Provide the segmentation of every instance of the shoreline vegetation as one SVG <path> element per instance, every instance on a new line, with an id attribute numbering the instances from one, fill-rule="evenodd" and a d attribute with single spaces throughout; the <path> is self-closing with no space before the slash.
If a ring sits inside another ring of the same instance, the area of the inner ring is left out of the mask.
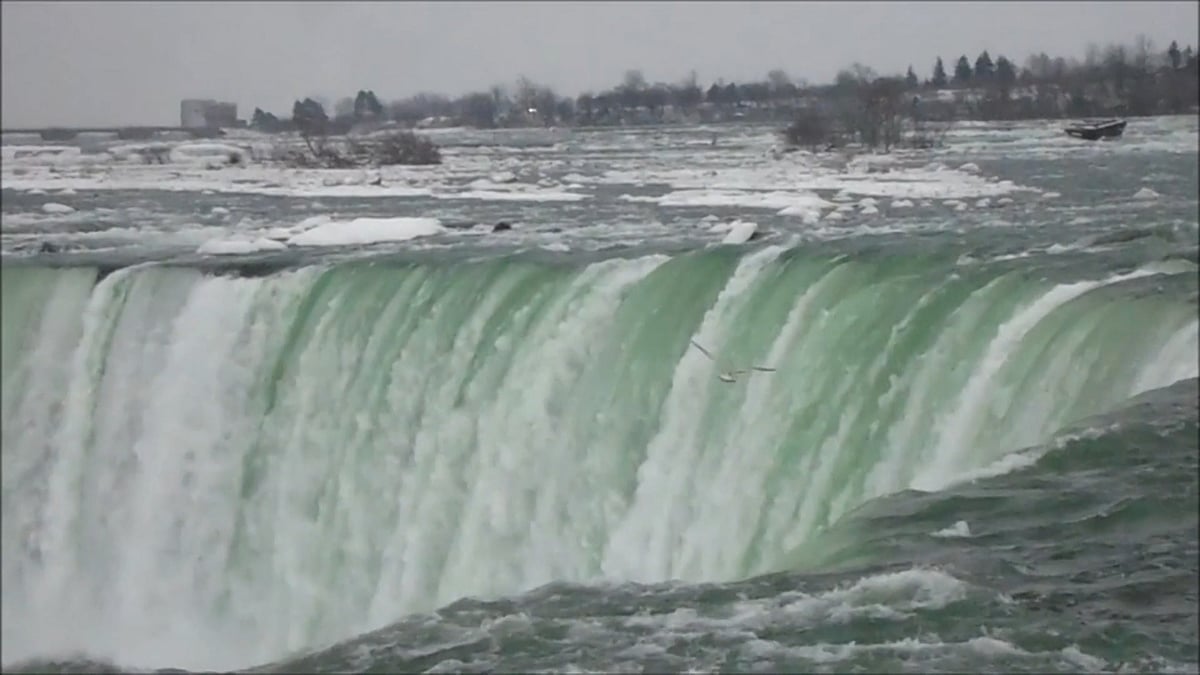
<path id="1" fill-rule="evenodd" d="M 467 126 L 479 129 L 570 126 L 593 127 L 731 121 L 792 122 L 799 112 L 830 111 L 843 107 L 847 99 L 857 99 L 861 108 L 870 98 L 898 98 L 904 106 L 919 109 L 923 118 L 991 121 L 1091 117 L 1140 116 L 1197 112 L 1197 55 L 1190 45 L 1182 48 L 1174 41 L 1164 50 L 1141 36 L 1131 45 L 1090 46 L 1083 60 L 1034 54 L 1020 67 L 1003 55 L 992 56 L 986 49 L 973 59 L 964 55 L 951 62 L 936 58 L 923 81 L 911 64 L 903 75 L 881 75 L 858 63 L 838 73 L 833 83 L 815 84 L 793 80 L 782 70 L 770 70 L 765 80 L 739 83 L 719 80 L 704 88 L 693 73 L 678 83 L 649 83 L 638 69 L 628 71 L 619 85 L 597 93 L 586 92 L 572 99 L 521 76 L 511 88 L 500 85 L 454 98 L 434 93 L 422 93 L 385 104 L 369 89 L 331 104 L 316 97 L 296 101 L 290 119 L 256 108 L 248 126 L 264 132 L 299 131 L 297 112 L 304 118 L 324 117 L 327 134 L 344 134 L 358 127 L 388 125 L 408 129 Z"/>
<path id="2" fill-rule="evenodd" d="M 498 129 L 541 127 L 621 127 L 672 124 L 742 122 L 779 124 L 783 142 L 789 149 L 828 150 L 851 146 L 886 152 L 894 148 L 929 148 L 938 146 L 955 120 L 997 121 L 1138 116 L 1197 113 L 1199 75 L 1196 51 L 1173 42 L 1163 50 L 1141 35 L 1130 45 L 1089 46 L 1083 60 L 1034 54 L 1020 67 L 1005 56 L 983 51 L 972 60 L 964 55 L 948 63 L 938 56 L 923 81 L 910 64 L 904 75 L 883 76 L 858 63 L 840 72 L 832 83 L 815 85 L 791 79 L 783 70 L 771 70 L 763 81 L 737 83 L 718 80 L 703 88 L 693 73 L 678 83 L 649 83 L 638 69 L 626 72 L 622 82 L 611 89 L 570 98 L 521 76 L 512 87 L 499 86 L 454 98 L 426 92 L 384 104 L 372 90 L 362 90 L 333 104 L 310 97 L 295 102 L 290 119 L 256 108 L 248 127 L 266 133 L 299 133 L 305 147 L 289 161 L 300 165 L 338 167 L 363 164 L 427 164 L 441 162 L 435 145 L 412 131 L 451 127 Z M 386 131 L 383 153 L 347 139 Z"/>

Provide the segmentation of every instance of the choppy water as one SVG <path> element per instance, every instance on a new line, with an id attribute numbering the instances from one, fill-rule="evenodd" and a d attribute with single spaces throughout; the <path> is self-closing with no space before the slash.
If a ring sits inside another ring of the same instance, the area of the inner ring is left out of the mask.
<path id="1" fill-rule="evenodd" d="M 443 166 L 404 179 L 430 195 L 324 196 L 303 171 L 271 178 L 285 193 L 128 190 L 133 179 L 229 181 L 227 170 L 107 166 L 110 184 L 88 183 L 72 159 L 3 166 L 3 660 L 6 670 L 198 669 L 280 671 L 1006 671 L 1197 670 L 1198 625 L 1197 168 L 1195 119 L 1135 121 L 1120 143 L 1068 144 L 1047 126 L 964 128 L 947 151 L 836 166 L 838 160 L 764 154 L 772 139 L 764 129 L 721 130 L 726 147 L 708 145 L 712 130 L 561 134 L 542 144 L 459 146 Z M 316 212 L 338 216 L 434 216 L 455 227 L 403 244 L 280 251 L 212 259 L 194 252 L 205 239 L 286 226 Z M 723 245 L 711 226 L 733 217 L 757 221 L 767 236 L 744 245 Z M 814 194 L 845 207 L 840 218 L 803 219 L 777 212 Z M 498 167 L 516 168 L 526 201 L 477 193 Z M 753 363 L 777 369 L 723 383 L 716 373 Z M 533 201 L 536 189 L 582 195 L 577 201 Z M 75 213 L 43 213 L 45 201 L 70 202 Z M 518 223 L 510 233 L 479 226 L 502 218 Z M 709 346 L 724 364 L 711 364 L 689 341 Z"/>

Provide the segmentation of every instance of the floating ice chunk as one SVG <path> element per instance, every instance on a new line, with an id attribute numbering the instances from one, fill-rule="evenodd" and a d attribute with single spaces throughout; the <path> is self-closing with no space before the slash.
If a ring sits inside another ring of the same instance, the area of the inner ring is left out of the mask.
<path id="1" fill-rule="evenodd" d="M 740 244 L 749 241 L 757 229 L 757 224 L 754 222 L 737 220 L 730 224 L 728 233 L 721 242 L 724 244 Z"/>
<path id="2" fill-rule="evenodd" d="M 1054 191 L 1049 191 L 1042 194 L 1041 199 L 1053 199 L 1061 197 L 1061 193 Z"/>
<path id="3" fill-rule="evenodd" d="M 300 233 L 321 225 L 327 224 L 332 221 L 331 217 L 322 213 L 321 215 L 311 216 L 290 227 L 273 227 L 267 230 L 263 236 L 271 239 L 286 240 Z"/>
<path id="4" fill-rule="evenodd" d="M 959 520 L 951 526 L 935 532 L 931 533 L 931 536 L 942 538 L 959 538 L 972 536 L 967 521 Z"/>
<path id="5" fill-rule="evenodd" d="M 796 195 L 794 203 L 776 212 L 781 216 L 793 216 L 800 217 L 805 224 L 812 224 L 819 221 L 822 209 L 833 205 L 814 194 Z"/>
<path id="6" fill-rule="evenodd" d="M 700 219 L 700 223 L 708 223 L 715 222 L 719 221 L 719 217 L 713 214 L 709 214 Z"/>
<path id="7" fill-rule="evenodd" d="M 43 205 L 42 208 L 43 212 L 50 214 L 67 214 L 75 212 L 74 207 L 59 203 L 51 202 Z"/>
<path id="8" fill-rule="evenodd" d="M 552 179 L 547 177 L 548 178 L 543 178 L 538 181 L 537 185 L 544 188 L 551 188 L 555 187 L 559 184 Z"/>
<path id="9" fill-rule="evenodd" d="M 899 208 L 911 208 L 915 205 L 911 200 L 905 199 L 897 199 L 890 202 L 890 207 L 894 209 Z"/>
<path id="10" fill-rule="evenodd" d="M 950 199 L 946 200 L 943 200 L 942 205 L 953 208 L 957 207 L 963 204 L 962 200 L 954 199 Z"/>
<path id="11" fill-rule="evenodd" d="M 834 210 L 824 216 L 823 220 L 831 222 L 835 221 L 841 221 L 845 219 L 844 213 L 839 210 Z"/>
<path id="12" fill-rule="evenodd" d="M 285 241 L 299 232 L 295 228 L 283 227 L 273 227 L 266 230 L 263 234 L 264 238 L 275 240 Z"/>
<path id="13" fill-rule="evenodd" d="M 871 197 L 866 197 L 861 199 L 858 203 L 861 208 L 865 208 L 869 207 L 876 206 L 878 202 L 875 198 Z"/>
<path id="14" fill-rule="evenodd" d="M 796 206 L 801 209 L 832 206 L 829 202 L 810 192 L 743 190 L 721 189 L 689 189 L 669 193 L 657 199 L 658 205 L 666 207 L 726 207 L 757 208 L 778 210 Z"/>
<path id="15" fill-rule="evenodd" d="M 218 206 L 211 209 L 210 214 L 214 216 L 225 216 L 230 214 L 230 210 L 227 208 Z"/>
<path id="16" fill-rule="evenodd" d="M 1161 195 L 1154 190 L 1147 187 L 1143 187 L 1134 194 L 1132 198 L 1138 200 L 1151 200 L 1158 199 Z"/>
<path id="17" fill-rule="evenodd" d="M 77 194 L 77 191 L 73 188 L 68 187 L 61 190 L 56 193 L 60 196 L 72 196 Z"/>
<path id="18" fill-rule="evenodd" d="M 964 211 L 968 209 L 968 205 L 966 203 L 960 202 L 955 207 L 955 211 Z"/>
<path id="19" fill-rule="evenodd" d="M 553 242 L 539 246 L 543 249 L 552 252 L 570 252 L 570 246 L 560 242 Z"/>
<path id="20" fill-rule="evenodd" d="M 960 165 L 958 168 L 959 171 L 970 173 L 980 173 L 980 168 L 977 164 L 970 162 Z"/>
<path id="21" fill-rule="evenodd" d="M 1009 206 L 1013 204 L 1014 200 L 1009 197 L 1002 197 L 996 200 L 996 206 Z"/>
<path id="22" fill-rule="evenodd" d="M 585 200 L 588 196 L 579 194 L 561 191 L 539 191 L 507 190 L 503 191 L 493 190 L 472 190 L 468 191 L 434 194 L 436 198 L 446 200 L 457 199 L 466 200 L 503 201 L 556 202 L 573 202 Z M 637 198 L 627 198 L 628 201 L 635 201 Z"/>
<path id="23" fill-rule="evenodd" d="M 516 175 L 509 171 L 502 171 L 491 174 L 490 179 L 493 183 L 502 184 L 514 183 L 518 180 Z"/>
<path id="24" fill-rule="evenodd" d="M 211 195 L 215 194 L 213 190 L 210 190 L 206 189 L 201 192 L 202 195 Z"/>
<path id="25" fill-rule="evenodd" d="M 37 196 L 46 195 L 47 193 L 45 190 L 37 188 L 30 190 L 25 194 L 32 196 Z"/>
<path id="26" fill-rule="evenodd" d="M 328 215 L 322 214 L 311 216 L 306 218 L 297 223 L 295 227 L 301 230 L 306 230 L 317 226 L 326 224 L 332 221 L 332 218 Z"/>
<path id="27" fill-rule="evenodd" d="M 353 245 L 386 242 L 404 241 L 424 236 L 434 235 L 445 230 L 436 218 L 416 218 L 412 217 L 378 218 L 363 217 L 347 221 L 337 221 L 329 222 L 293 236 L 288 240 L 289 244 L 300 246 L 322 246 Z"/>
<path id="28" fill-rule="evenodd" d="M 991 204 L 991 200 L 985 197 L 976 201 L 975 206 L 978 208 L 988 208 Z"/>
<path id="29" fill-rule="evenodd" d="M 874 205 L 866 205 L 861 210 L 862 215 L 876 215 L 879 213 L 879 209 Z"/>
<path id="30" fill-rule="evenodd" d="M 847 190 L 842 190 L 832 197 L 833 202 L 846 202 L 853 201 L 853 196 Z"/>
<path id="31" fill-rule="evenodd" d="M 821 215 L 821 211 L 818 207 L 796 205 L 780 210 L 777 215 L 788 216 L 796 216 L 800 218 L 802 223 L 809 225 L 819 222 Z"/>
<path id="32" fill-rule="evenodd" d="M 197 253 L 204 255 L 239 255 L 265 251 L 282 250 L 287 248 L 284 243 L 267 238 L 260 237 L 252 240 L 242 239 L 220 239 L 207 241 L 197 249 Z"/>

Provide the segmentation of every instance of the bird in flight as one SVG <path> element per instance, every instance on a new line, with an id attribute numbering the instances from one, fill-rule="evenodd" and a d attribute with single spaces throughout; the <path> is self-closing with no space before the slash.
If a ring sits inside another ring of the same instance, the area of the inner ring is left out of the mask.
<path id="1" fill-rule="evenodd" d="M 738 376 L 749 373 L 753 371 L 766 372 L 775 372 L 776 368 L 771 368 L 760 366 L 752 366 L 750 367 L 718 372 L 718 378 L 722 381 L 728 383 L 736 382 Z M 717 360 L 709 351 L 692 338 L 691 344 L 716 364 Z"/>

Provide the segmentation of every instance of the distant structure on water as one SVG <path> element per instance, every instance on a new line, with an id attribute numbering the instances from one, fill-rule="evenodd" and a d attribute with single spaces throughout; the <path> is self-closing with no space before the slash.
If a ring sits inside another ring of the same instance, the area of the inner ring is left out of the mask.
<path id="1" fill-rule="evenodd" d="M 194 129 L 205 128 L 220 128 L 240 126 L 237 116 L 237 107 L 236 103 L 221 102 L 210 99 L 187 99 L 180 101 L 181 127 Z"/>

